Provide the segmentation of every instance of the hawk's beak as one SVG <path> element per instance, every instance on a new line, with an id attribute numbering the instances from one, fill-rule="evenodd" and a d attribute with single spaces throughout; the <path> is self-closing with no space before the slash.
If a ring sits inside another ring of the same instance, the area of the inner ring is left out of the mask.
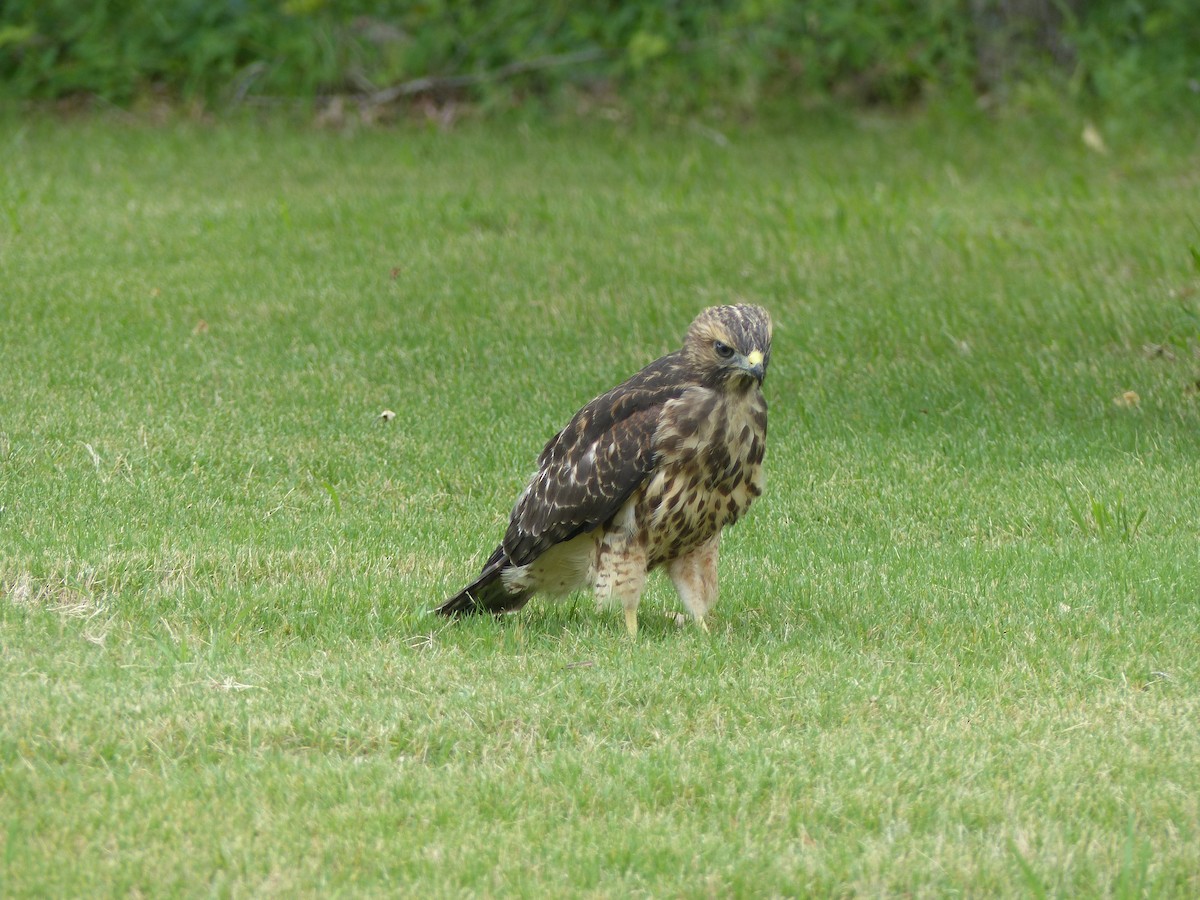
<path id="1" fill-rule="evenodd" d="M 765 376 L 765 371 L 764 358 L 761 351 L 753 350 L 744 360 L 744 370 L 753 377 L 761 384 Z"/>

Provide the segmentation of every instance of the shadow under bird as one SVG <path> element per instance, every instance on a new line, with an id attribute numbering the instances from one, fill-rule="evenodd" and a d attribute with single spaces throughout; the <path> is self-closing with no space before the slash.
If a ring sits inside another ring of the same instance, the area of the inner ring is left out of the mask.
<path id="1" fill-rule="evenodd" d="M 761 388 L 770 360 L 772 323 L 767 311 L 758 306 L 734 305 L 706 308 L 691 323 L 681 349 L 655 360 L 629 379 L 586 404 L 547 444 L 538 459 L 538 468 L 515 503 L 505 537 L 486 562 L 478 578 L 436 609 L 443 616 L 461 616 L 480 612 L 501 613 L 521 608 L 534 594 L 563 595 L 590 586 L 599 607 L 620 603 L 629 633 L 637 632 L 637 609 L 649 571 L 665 565 L 682 602 L 701 628 L 718 595 L 718 550 L 722 529 L 736 522 L 761 493 L 768 410 Z"/>

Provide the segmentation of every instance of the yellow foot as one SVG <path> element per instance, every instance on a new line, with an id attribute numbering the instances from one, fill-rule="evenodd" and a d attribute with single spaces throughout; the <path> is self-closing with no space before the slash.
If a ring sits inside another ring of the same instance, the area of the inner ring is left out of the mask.
<path id="1" fill-rule="evenodd" d="M 636 637 L 638 628 L 637 613 L 636 608 L 625 608 L 624 612 L 625 618 L 625 623 L 630 636 Z"/>
<path id="2" fill-rule="evenodd" d="M 691 620 L 685 613 L 671 613 L 669 612 L 665 615 L 679 628 L 686 627 L 689 621 L 694 621 L 701 630 L 706 633 L 710 633 L 705 618 L 692 616 Z"/>

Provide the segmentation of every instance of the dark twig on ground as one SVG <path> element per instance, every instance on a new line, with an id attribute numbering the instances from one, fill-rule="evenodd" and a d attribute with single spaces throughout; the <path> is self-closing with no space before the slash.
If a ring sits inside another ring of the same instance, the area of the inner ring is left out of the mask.
<path id="1" fill-rule="evenodd" d="M 443 76 L 426 76 L 406 81 L 368 93 L 364 99 L 372 105 L 386 105 L 402 98 L 423 94 L 459 90 L 477 85 L 502 81 L 520 74 L 545 69 L 576 65 L 601 59 L 608 55 L 606 50 L 598 48 L 589 48 L 575 52 L 549 55 L 526 60 L 518 60 L 491 70 L 470 74 Z"/>

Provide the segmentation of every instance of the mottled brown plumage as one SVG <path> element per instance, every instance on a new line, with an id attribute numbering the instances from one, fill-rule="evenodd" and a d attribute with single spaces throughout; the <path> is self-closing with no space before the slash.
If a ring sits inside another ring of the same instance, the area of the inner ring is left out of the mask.
<path id="1" fill-rule="evenodd" d="M 682 349 L 658 359 L 620 385 L 586 404 L 546 446 L 538 458 L 538 468 L 514 506 L 507 532 L 476 580 L 437 609 L 442 615 L 463 615 L 481 611 L 498 613 L 522 607 L 534 593 L 561 594 L 590 585 L 600 605 L 619 600 L 630 632 L 636 632 L 636 610 L 649 570 L 665 564 L 685 606 L 701 626 L 717 595 L 717 549 L 722 528 L 737 521 L 763 489 L 762 465 L 768 414 L 761 387 L 770 359 L 771 321 L 764 309 L 745 305 L 706 308 L 691 324 Z"/>

